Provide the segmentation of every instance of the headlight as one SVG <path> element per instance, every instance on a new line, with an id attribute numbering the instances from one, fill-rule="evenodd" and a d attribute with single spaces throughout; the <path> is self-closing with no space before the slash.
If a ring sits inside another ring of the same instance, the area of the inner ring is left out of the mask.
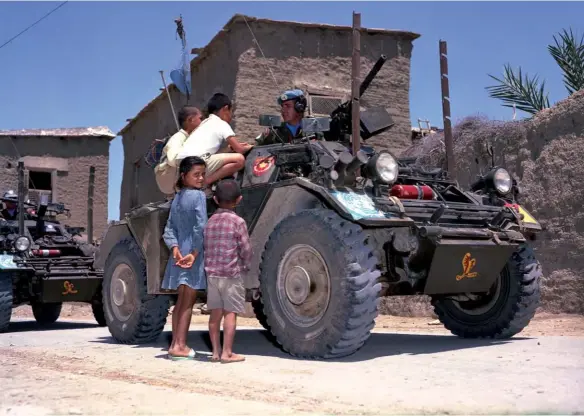
<path id="1" fill-rule="evenodd" d="M 388 152 L 382 151 L 371 158 L 367 164 L 368 176 L 373 177 L 386 184 L 394 183 L 398 176 L 399 167 L 396 159 Z"/>
<path id="2" fill-rule="evenodd" d="M 490 173 L 489 178 L 490 185 L 499 193 L 502 195 L 506 195 L 511 191 L 512 187 L 512 179 L 510 175 L 506 169 L 498 168 Z"/>
<path id="3" fill-rule="evenodd" d="M 20 236 L 15 240 L 14 245 L 17 251 L 23 252 L 29 249 L 31 244 L 31 243 L 28 237 L 24 236 Z"/>

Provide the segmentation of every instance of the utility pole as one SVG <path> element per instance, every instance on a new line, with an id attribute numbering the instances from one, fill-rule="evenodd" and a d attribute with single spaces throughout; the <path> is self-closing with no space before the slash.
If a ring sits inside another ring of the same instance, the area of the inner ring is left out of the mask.
<path id="1" fill-rule="evenodd" d="M 95 167 L 90 165 L 89 174 L 88 192 L 87 207 L 87 240 L 88 244 L 93 244 L 93 225 L 94 193 L 95 171 Z"/>
<path id="2" fill-rule="evenodd" d="M 449 93 L 448 65 L 447 50 L 447 45 L 446 41 L 440 40 L 439 42 L 440 64 L 442 98 L 442 102 L 444 131 L 445 146 L 447 166 L 446 167 L 450 177 L 456 179 L 456 169 L 454 155 L 454 151 L 451 121 L 451 113 Z"/>
<path id="3" fill-rule="evenodd" d="M 353 12 L 352 45 L 352 71 L 351 75 L 352 85 L 351 91 L 352 97 L 352 152 L 355 157 L 360 149 L 360 112 L 359 93 L 360 85 L 359 81 L 360 77 L 360 40 L 361 18 L 360 13 Z"/>

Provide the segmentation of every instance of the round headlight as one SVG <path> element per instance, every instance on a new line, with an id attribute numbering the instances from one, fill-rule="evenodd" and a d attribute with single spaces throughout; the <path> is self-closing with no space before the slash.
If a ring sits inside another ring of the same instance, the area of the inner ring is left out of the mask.
<path id="1" fill-rule="evenodd" d="M 29 249 L 31 244 L 31 243 L 28 237 L 24 236 L 20 236 L 15 240 L 14 245 L 17 251 L 23 252 Z"/>
<path id="2" fill-rule="evenodd" d="M 391 154 L 383 152 L 385 153 L 379 153 L 376 159 L 375 164 L 375 171 L 379 179 L 383 182 L 387 184 L 393 183 L 397 178 L 399 170 L 398 164 L 395 158 Z"/>
<path id="3" fill-rule="evenodd" d="M 510 175 L 507 170 L 502 168 L 498 168 L 494 173 L 493 178 L 493 184 L 497 192 L 504 195 L 510 192 L 512 187 L 512 180 Z"/>

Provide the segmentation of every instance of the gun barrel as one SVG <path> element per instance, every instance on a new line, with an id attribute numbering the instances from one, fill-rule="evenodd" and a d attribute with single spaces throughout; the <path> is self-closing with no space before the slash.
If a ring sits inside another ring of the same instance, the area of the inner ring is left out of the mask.
<path id="1" fill-rule="evenodd" d="M 367 89 L 372 81 L 381 69 L 387 60 L 387 56 L 382 54 L 367 75 L 363 81 L 360 86 L 359 97 L 361 97 Z"/>

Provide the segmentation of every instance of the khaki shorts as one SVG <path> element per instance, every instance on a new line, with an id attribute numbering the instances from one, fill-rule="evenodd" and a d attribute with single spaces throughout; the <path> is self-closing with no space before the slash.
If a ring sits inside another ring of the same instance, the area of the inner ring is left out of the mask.
<path id="1" fill-rule="evenodd" d="M 207 310 L 222 309 L 228 312 L 233 312 L 239 314 L 243 313 L 245 310 L 245 290 L 242 278 L 225 278 L 207 277 Z"/>
<path id="2" fill-rule="evenodd" d="M 167 165 L 161 168 L 159 164 L 155 169 L 155 178 L 160 191 L 166 195 L 174 195 L 176 190 L 175 188 L 178 177 L 178 168 Z"/>
<path id="3" fill-rule="evenodd" d="M 225 163 L 225 158 L 231 153 L 218 153 L 208 156 L 203 156 L 202 158 L 206 164 L 206 174 L 211 174 L 221 168 Z"/>

